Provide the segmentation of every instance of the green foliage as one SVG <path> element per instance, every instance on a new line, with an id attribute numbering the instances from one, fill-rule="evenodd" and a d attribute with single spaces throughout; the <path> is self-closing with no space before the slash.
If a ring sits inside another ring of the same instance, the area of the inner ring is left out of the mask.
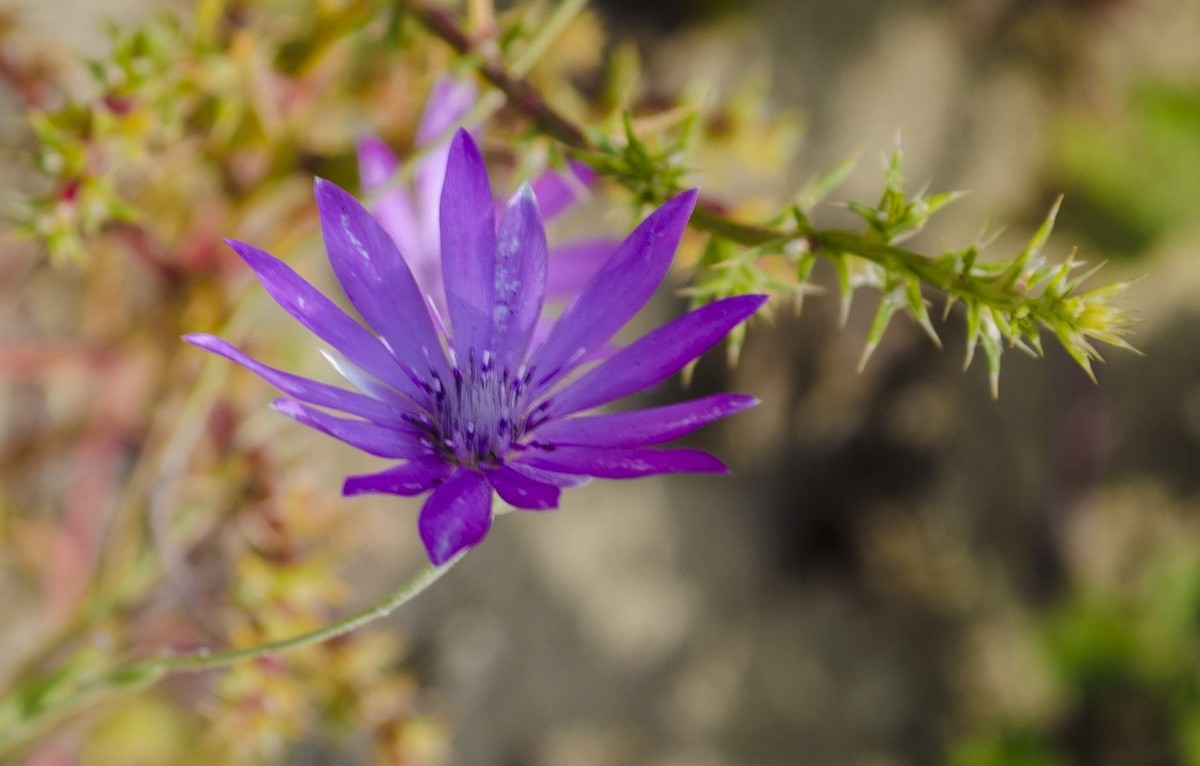
<path id="1" fill-rule="evenodd" d="M 689 115 L 680 130 L 658 142 L 664 145 L 657 148 L 637 134 L 631 113 L 625 112 L 622 117 L 623 140 L 611 140 L 601 131 L 593 131 L 594 151 L 581 154 L 581 158 L 602 174 L 618 182 L 632 194 L 634 204 L 639 207 L 658 203 L 678 192 L 682 186 L 682 179 L 689 169 L 683 163 L 684 154 L 693 137 L 696 124 L 695 115 Z"/>
<path id="2" fill-rule="evenodd" d="M 1103 111 L 1072 109 L 1062 117 L 1056 131 L 1056 170 L 1080 210 L 1078 217 L 1087 216 L 1089 228 L 1106 233 L 1103 245 L 1111 253 L 1137 253 L 1178 226 L 1195 221 L 1200 195 L 1200 83 L 1170 83 L 1153 80 L 1135 81 L 1119 107 Z"/>
<path id="3" fill-rule="evenodd" d="M 1190 528 L 1162 522 L 1168 514 L 1121 508 L 1117 510 L 1144 523 L 1146 539 L 1129 542 L 1120 561 L 1104 561 L 1105 574 L 1081 570 L 1071 589 L 1032 624 L 1040 647 L 1040 670 L 1061 694 L 1051 713 L 1020 718 L 1020 711 L 1011 711 L 1008 719 L 981 726 L 953 749 L 949 766 L 1086 763 L 1086 752 L 1103 752 L 1110 758 L 1103 763 L 1200 763 L 1200 609 L 1200 554 Z M 1112 508 L 1092 508 L 1093 513 L 1113 512 Z M 1107 519 L 1120 529 L 1121 519 Z"/>
<path id="4" fill-rule="evenodd" d="M 29 200 L 20 229 L 39 238 L 58 264 L 82 265 L 86 260 L 86 240 L 110 223 L 131 223 L 142 215 L 121 191 L 121 184 L 129 178 L 127 170 L 181 137 L 183 119 L 188 113 L 183 92 L 196 90 L 184 85 L 191 68 L 179 60 L 187 42 L 177 22 L 164 18 L 127 32 L 112 28 L 113 50 L 108 58 L 88 62 L 86 68 L 95 96 L 81 100 L 71 100 L 58 110 L 30 114 L 30 120 L 39 145 L 33 163 L 54 182 L 51 193 Z"/>
<path id="5" fill-rule="evenodd" d="M 984 239 L 962 249 L 929 256 L 897 245 L 921 230 L 932 216 L 962 195 L 954 192 L 928 195 L 923 191 L 911 196 L 904 191 L 901 151 L 895 151 L 886 166 L 884 190 L 876 206 L 852 201 L 847 207 L 868 223 L 865 232 L 819 229 L 810 222 L 809 210 L 847 171 L 843 165 L 803 195 L 807 208 L 796 202 L 790 210 L 794 224 L 786 229 L 767 228 L 778 236 L 748 250 L 743 260 L 728 254 L 722 263 L 737 262 L 744 270 L 735 281 L 711 268 L 699 275 L 693 294 L 711 300 L 744 288 L 801 294 L 807 290 L 814 256 L 822 256 L 834 265 L 844 321 L 855 292 L 864 285 L 880 292 L 879 305 L 869 331 L 861 364 L 867 363 L 895 314 L 906 314 L 940 345 L 923 292 L 932 289 L 944 294 L 943 319 L 957 302 L 962 304 L 966 319 L 967 367 L 979 347 L 985 354 L 993 393 L 997 394 L 1001 359 L 1006 348 L 1016 348 L 1037 356 L 1043 352 L 1041 333 L 1048 330 L 1091 377 L 1093 362 L 1101 359 L 1095 343 L 1131 348 L 1124 338 L 1133 320 L 1129 314 L 1109 302 L 1126 288 L 1126 282 L 1085 289 L 1085 283 L 1094 274 L 1072 255 L 1055 264 L 1043 255 L 1059 206 L 1058 201 L 1022 251 L 1010 259 L 980 261 L 980 254 L 990 243 Z M 775 253 L 794 264 L 794 284 L 781 284 L 751 264 Z"/>
<path id="6" fill-rule="evenodd" d="M 961 746 L 953 752 L 948 760 L 948 766 L 1066 766 L 1069 762 L 1053 753 L 1049 746 L 1035 732 L 1023 731 L 1003 731 L 992 735 L 982 737 Z"/>

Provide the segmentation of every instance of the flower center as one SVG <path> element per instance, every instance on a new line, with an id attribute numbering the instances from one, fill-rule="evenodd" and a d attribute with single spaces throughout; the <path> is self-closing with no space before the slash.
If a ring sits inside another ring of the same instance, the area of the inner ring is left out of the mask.
<path id="1" fill-rule="evenodd" d="M 466 364 L 453 368 L 452 381 L 444 382 L 436 375 L 433 380 L 434 408 L 435 416 L 432 428 L 434 441 L 446 456 L 465 466 L 495 465 L 506 454 L 525 429 L 524 399 L 528 384 L 527 375 L 516 374 L 508 369 L 495 367 L 489 352 L 484 352 L 482 360 L 468 359 Z"/>

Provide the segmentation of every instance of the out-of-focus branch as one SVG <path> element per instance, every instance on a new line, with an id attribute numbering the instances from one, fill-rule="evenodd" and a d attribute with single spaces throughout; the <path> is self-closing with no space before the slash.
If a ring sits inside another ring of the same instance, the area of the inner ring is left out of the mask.
<path id="1" fill-rule="evenodd" d="M 794 285 L 757 274 L 740 288 L 789 290 L 801 295 L 808 283 L 813 258 L 821 256 L 837 268 L 844 306 L 857 286 L 870 283 L 882 291 L 882 299 L 867 342 L 864 363 L 895 313 L 908 313 L 937 341 L 922 294 L 923 284 L 945 293 L 948 309 L 955 301 L 965 304 L 968 328 L 968 363 L 977 345 L 985 351 L 994 392 L 997 385 L 1000 356 L 1005 345 L 1041 352 L 1040 330 L 1047 328 L 1090 376 L 1092 361 L 1100 358 L 1091 341 L 1128 348 L 1123 338 L 1132 322 L 1126 312 L 1107 303 L 1126 286 L 1122 282 L 1082 292 L 1082 284 L 1089 275 L 1072 274 L 1081 263 L 1071 258 L 1061 264 L 1050 264 L 1040 255 L 1053 223 L 1057 204 L 1024 250 L 1012 260 L 976 263 L 980 245 L 932 256 L 897 245 L 919 230 L 931 215 L 960 196 L 955 193 L 908 196 L 902 185 L 901 154 L 897 149 L 888 168 L 885 192 L 877 206 L 850 203 L 849 208 L 870 224 L 863 232 L 819 229 L 807 219 L 807 207 L 794 202 L 768 226 L 735 220 L 721 203 L 701 195 L 689 224 L 747 250 L 731 259 L 710 259 L 709 266 L 740 268 L 753 272 L 752 259 L 767 255 L 782 255 L 797 263 Z M 398 0 L 425 29 L 451 46 L 543 133 L 627 188 L 639 202 L 659 204 L 678 190 L 681 171 L 670 160 L 647 151 L 627 118 L 625 146 L 589 132 L 548 103 L 520 72 L 507 65 L 494 50 L 475 44 L 451 13 L 428 0 Z M 720 297 L 720 290 L 739 288 L 705 286 L 691 290 L 699 300 Z M 865 262 L 866 274 L 855 277 L 847 257 Z"/>

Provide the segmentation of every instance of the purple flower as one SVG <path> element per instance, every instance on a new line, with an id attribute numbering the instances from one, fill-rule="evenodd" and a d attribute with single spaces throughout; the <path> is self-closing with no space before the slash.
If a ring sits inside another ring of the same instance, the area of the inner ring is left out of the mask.
<path id="1" fill-rule="evenodd" d="M 590 366 L 587 360 L 641 309 L 664 278 L 697 197 L 693 190 L 674 197 L 645 219 L 580 291 L 540 344 L 531 340 L 545 297 L 548 250 L 537 202 L 527 185 L 508 202 L 498 225 L 486 168 L 471 136 L 461 129 L 451 144 L 440 207 L 441 259 L 449 326 L 439 328 L 410 269 L 390 236 L 351 195 L 329 182 L 317 180 L 315 193 L 330 263 L 348 298 L 368 326 L 359 323 L 279 260 L 245 243 L 229 241 L 283 308 L 336 352 L 332 359 L 357 392 L 269 368 L 218 337 L 196 334 L 185 340 L 245 366 L 289 395 L 273 405 L 283 414 L 371 454 L 401 462 L 381 472 L 347 478 L 342 493 L 429 494 L 419 517 L 419 531 L 431 560 L 438 565 L 482 541 L 492 522 L 492 492 L 517 509 L 539 510 L 557 507 L 561 489 L 583 483 L 588 477 L 629 478 L 672 472 L 722 473 L 728 469 L 716 458 L 699 450 L 650 448 L 756 404 L 752 397 L 729 394 L 625 413 L 589 415 L 588 411 L 661 382 L 707 350 L 764 304 L 765 296 L 745 295 L 714 302 L 677 318 Z"/>
<path id="2" fill-rule="evenodd" d="M 439 204 L 450 142 L 441 138 L 454 126 L 463 122 L 478 97 L 472 82 L 443 77 L 433 86 L 415 136 L 415 147 L 425 153 L 413 166 L 411 187 L 392 182 L 400 167 L 399 159 L 379 137 L 367 136 L 359 140 L 357 155 L 363 193 L 375 196 L 370 211 L 397 244 L 422 292 L 432 297 L 438 310 L 444 313 L 446 308 L 442 280 Z M 546 285 L 547 299 L 559 300 L 574 296 L 615 250 L 618 242 L 605 238 L 593 238 L 551 246 Z M 530 182 L 545 221 L 551 220 L 572 208 L 595 178 L 594 171 L 581 163 L 571 162 L 568 174 L 548 169 Z"/>

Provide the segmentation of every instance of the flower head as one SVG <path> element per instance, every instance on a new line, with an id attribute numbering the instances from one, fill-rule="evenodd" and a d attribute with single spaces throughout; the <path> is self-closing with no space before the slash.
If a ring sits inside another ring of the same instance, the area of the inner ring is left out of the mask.
<path id="1" fill-rule="evenodd" d="M 548 249 L 537 201 L 527 186 L 511 198 L 497 223 L 487 172 L 472 136 L 460 129 L 450 146 L 439 214 L 441 267 L 448 321 L 442 326 L 392 238 L 351 195 L 327 181 L 317 180 L 315 190 L 325 244 L 334 273 L 367 327 L 349 316 L 277 258 L 247 244 L 229 241 L 281 306 L 336 352 L 329 356 L 356 392 L 308 379 L 263 365 L 222 339 L 209 335 L 189 335 L 186 340 L 245 366 L 287 394 L 274 408 L 302 423 L 374 455 L 401 462 L 381 472 L 347 478 L 344 495 L 377 492 L 414 496 L 430 492 L 421 512 L 418 528 L 431 560 L 438 565 L 482 541 L 491 524 L 493 492 L 516 509 L 539 510 L 557 507 L 561 489 L 583 483 L 590 477 L 629 478 L 669 472 L 725 472 L 724 463 L 700 450 L 650 448 L 753 405 L 752 397 L 729 394 L 614 415 L 583 413 L 661 382 L 707 350 L 760 307 L 766 296 L 745 295 L 714 302 L 667 323 L 589 367 L 589 362 L 642 307 L 663 280 L 696 199 L 694 190 L 674 197 L 645 219 L 578 293 L 540 343 L 532 340 L 545 297 Z"/>

